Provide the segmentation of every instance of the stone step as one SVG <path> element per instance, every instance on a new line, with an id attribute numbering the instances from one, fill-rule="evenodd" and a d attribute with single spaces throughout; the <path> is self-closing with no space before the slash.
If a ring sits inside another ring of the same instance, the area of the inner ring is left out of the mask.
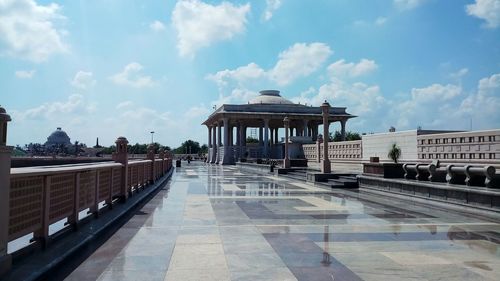
<path id="1" fill-rule="evenodd" d="M 329 179 L 328 182 L 329 183 L 333 185 L 335 185 L 335 187 L 342 186 L 345 188 L 358 188 L 358 182 L 350 179 L 342 179 L 338 178 L 340 179 Z"/>

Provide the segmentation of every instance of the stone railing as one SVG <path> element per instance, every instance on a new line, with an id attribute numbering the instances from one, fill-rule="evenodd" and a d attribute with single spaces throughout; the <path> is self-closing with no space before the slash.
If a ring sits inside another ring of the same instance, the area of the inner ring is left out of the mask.
<path id="1" fill-rule="evenodd" d="M 17 253 L 7 253 L 7 244 L 26 235 L 32 235 L 30 246 L 39 245 L 43 248 L 47 247 L 53 233 L 48 232 L 51 225 L 64 223 L 67 229 L 78 229 L 78 224 L 91 218 L 97 218 L 100 213 L 116 204 L 126 202 L 129 197 L 135 195 L 139 190 L 144 189 L 165 175 L 169 173 L 172 168 L 172 154 L 161 151 L 157 156 L 152 151 L 152 145 L 146 159 L 140 160 L 128 160 L 127 147 L 127 140 L 122 137 L 117 140 L 117 151 L 113 156 L 114 162 L 91 163 L 68 165 L 12 168 L 9 173 L 0 174 L 1 185 L 7 190 L 6 196 L 0 199 L 0 204 L 7 207 L 0 209 L 0 216 L 5 223 L 0 226 L 5 232 L 0 240 L 1 251 L 0 256 L 1 268 L 0 277 L 11 265 L 11 254 Z M 0 158 L 1 162 L 6 162 L 7 158 Z"/>
<path id="2" fill-rule="evenodd" d="M 331 142 L 328 143 L 328 152 L 330 160 L 362 160 L 362 143 L 360 139 L 355 141 Z M 318 144 L 304 144 L 303 147 L 305 157 L 310 161 L 317 161 L 323 157 L 323 144 L 322 143 Z M 319 147 L 319 153 L 317 152 Z"/>
<path id="3" fill-rule="evenodd" d="M 172 166 L 172 159 L 155 159 L 153 160 L 142 160 L 130 161 L 127 166 L 127 180 L 123 182 L 124 176 L 124 165 L 120 163 L 105 163 L 68 166 L 39 167 L 29 168 L 15 168 L 11 171 L 9 223 L 8 228 L 8 240 L 11 241 L 33 232 L 35 241 L 45 242 L 49 237 L 49 225 L 66 218 L 69 224 L 78 225 L 80 212 L 88 209 L 88 214 L 99 215 L 99 204 L 103 203 L 110 208 L 117 199 L 123 199 L 133 195 L 140 189 L 144 188 L 168 172 Z"/>

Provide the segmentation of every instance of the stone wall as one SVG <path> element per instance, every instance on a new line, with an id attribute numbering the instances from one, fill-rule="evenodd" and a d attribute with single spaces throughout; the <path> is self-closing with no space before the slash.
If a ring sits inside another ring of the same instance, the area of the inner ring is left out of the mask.
<path id="1" fill-rule="evenodd" d="M 412 130 L 408 131 L 392 132 L 364 135 L 362 137 L 362 148 L 363 154 L 362 159 L 365 161 L 369 161 L 370 157 L 379 157 L 380 161 L 391 161 L 387 155 L 392 144 L 395 143 L 401 148 L 401 156 L 399 161 L 404 162 L 414 162 L 418 159 L 417 148 L 417 130 Z"/>
<path id="2" fill-rule="evenodd" d="M 466 162 L 473 161 L 485 162 L 500 161 L 500 130 L 487 130 L 480 131 L 434 134 L 418 135 L 417 139 L 418 159 L 423 160 L 431 160 L 438 159 L 445 162 L 449 161 L 453 162 L 458 161 Z"/>

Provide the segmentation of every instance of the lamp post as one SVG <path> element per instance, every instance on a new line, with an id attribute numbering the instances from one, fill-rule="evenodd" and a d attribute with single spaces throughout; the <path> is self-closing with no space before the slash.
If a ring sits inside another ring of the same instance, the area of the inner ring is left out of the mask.
<path id="1" fill-rule="evenodd" d="M 285 117 L 283 121 L 284 125 L 285 133 L 285 142 L 284 146 L 285 148 L 283 164 L 283 168 L 288 169 L 286 168 L 290 168 L 290 160 L 288 154 L 288 150 L 289 132 L 289 118 L 287 117 Z"/>
<path id="2" fill-rule="evenodd" d="M 154 139 L 153 136 L 155 132 L 153 131 L 149 132 L 151 133 L 151 143 L 153 144 L 154 143 Z"/>
<path id="3" fill-rule="evenodd" d="M 329 129 L 329 122 L 328 118 L 330 105 L 325 99 L 325 101 L 321 106 L 323 118 L 323 159 L 321 167 L 321 172 L 324 173 L 331 173 L 331 165 L 329 159 L 328 151 Z"/>

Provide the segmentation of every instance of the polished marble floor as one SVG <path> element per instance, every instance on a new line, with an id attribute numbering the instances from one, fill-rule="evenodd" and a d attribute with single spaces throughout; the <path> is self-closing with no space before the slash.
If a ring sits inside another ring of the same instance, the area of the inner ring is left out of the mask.
<path id="1" fill-rule="evenodd" d="M 169 184 L 162 190 L 104 244 L 65 279 L 68 280 L 271 280 L 500 280 L 500 221 L 435 207 L 419 205 L 410 201 L 344 190 L 330 190 L 283 178 L 240 171 L 237 167 L 208 165 L 198 163 L 185 164 L 178 169 Z"/>

